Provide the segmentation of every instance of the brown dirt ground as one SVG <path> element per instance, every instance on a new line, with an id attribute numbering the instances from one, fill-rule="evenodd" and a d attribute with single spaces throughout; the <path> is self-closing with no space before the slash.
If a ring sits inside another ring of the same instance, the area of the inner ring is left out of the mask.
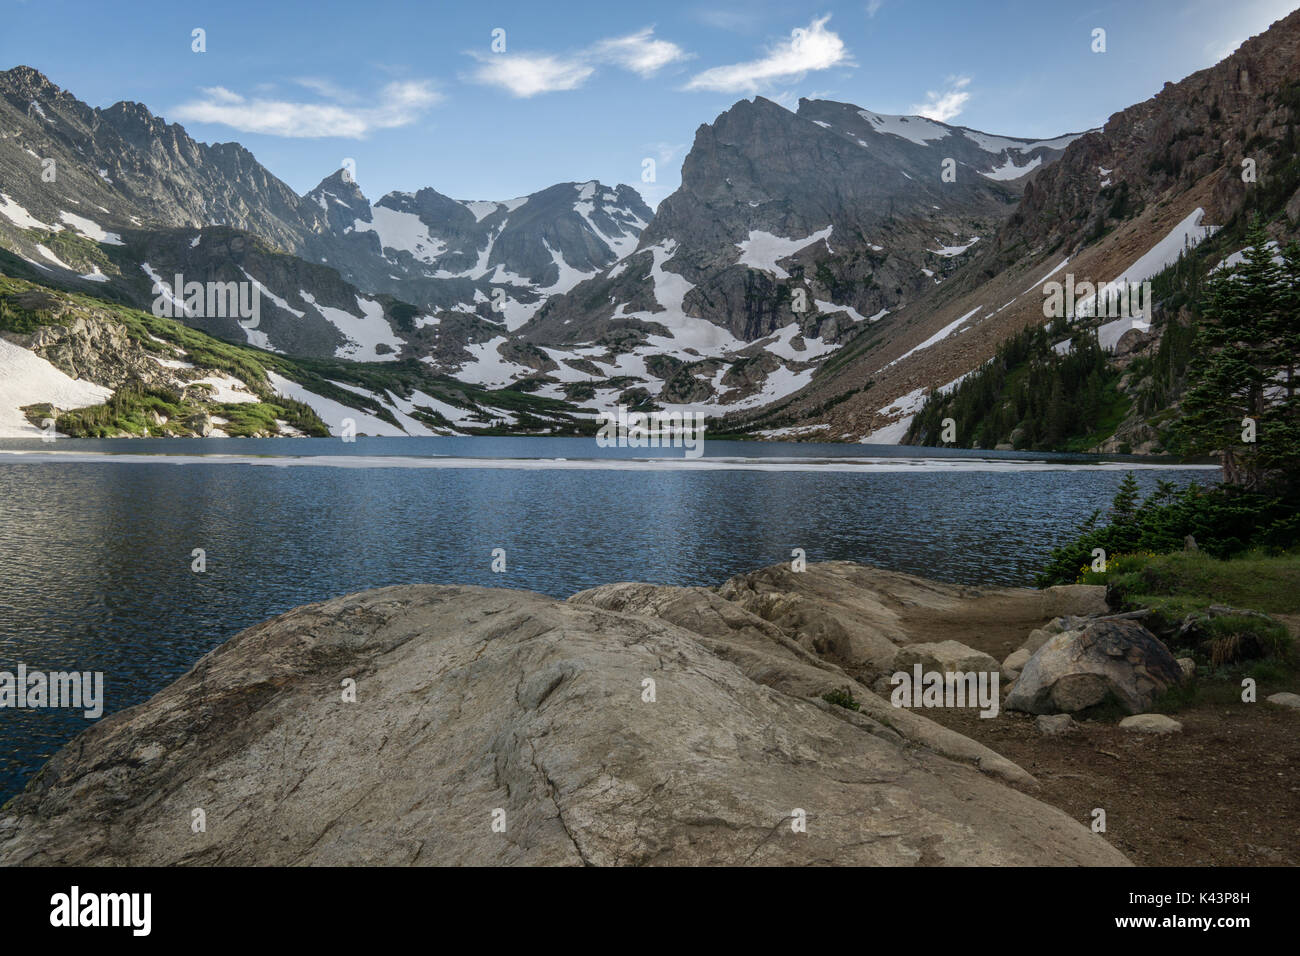
<path id="1" fill-rule="evenodd" d="M 1246 704 L 1225 693 L 1203 692 L 1201 701 L 1172 715 L 1185 726 L 1181 733 L 1158 737 L 1122 731 L 1112 723 L 1086 721 L 1064 737 L 1040 735 L 1032 716 L 1003 710 L 996 719 L 980 719 L 976 710 L 931 709 L 924 715 L 996 750 L 1037 777 L 1042 789 L 1032 794 L 1090 826 L 1094 807 L 1106 810 L 1107 839 L 1139 866 L 1300 865 L 1300 712 L 1264 703 L 1262 698 L 1281 691 L 1300 692 L 1300 679 L 1292 678 L 1288 685 L 1259 685 L 1259 703 Z M 1023 643 L 1030 630 L 1047 622 L 1022 603 L 989 596 L 952 612 L 917 608 L 906 616 L 913 641 L 956 639 L 1000 660 Z M 1287 620 L 1294 634 L 1300 621 Z"/>

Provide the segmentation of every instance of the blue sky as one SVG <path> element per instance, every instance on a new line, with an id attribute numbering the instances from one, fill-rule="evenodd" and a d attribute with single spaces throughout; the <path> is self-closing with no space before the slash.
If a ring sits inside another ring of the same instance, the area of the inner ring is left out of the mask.
<path id="1" fill-rule="evenodd" d="M 600 2 L 336 2 L 131 0 L 0 0 L 0 68 L 30 64 L 94 107 L 135 99 L 204 142 L 239 141 L 296 190 L 303 193 L 350 158 L 367 196 L 431 186 L 458 199 L 508 199 L 562 181 L 627 182 L 656 204 L 678 185 L 680 164 L 697 128 L 740 99 L 760 93 L 794 108 L 799 96 L 833 98 L 885 113 L 920 113 L 993 133 L 1045 137 L 1101 125 L 1109 115 L 1216 61 L 1298 5 L 1296 0 L 1150 0 L 1091 3 L 888 0 L 705 0 L 640 4 Z M 1091 51 L 1095 28 L 1105 29 L 1106 52 Z M 193 52 L 192 30 L 205 30 L 206 52 Z M 655 159 L 655 183 L 641 181 L 646 158 Z"/>

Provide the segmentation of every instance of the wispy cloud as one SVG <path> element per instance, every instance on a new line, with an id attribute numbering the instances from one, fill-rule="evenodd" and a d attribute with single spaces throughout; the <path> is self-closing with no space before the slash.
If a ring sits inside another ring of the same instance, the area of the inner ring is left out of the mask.
<path id="1" fill-rule="evenodd" d="M 609 64 L 649 78 L 668 65 L 688 59 L 692 56 L 675 43 L 654 37 L 654 27 L 648 27 L 631 34 L 604 39 L 585 49 L 569 54 L 537 53 L 470 53 L 479 63 L 465 78 L 471 82 L 499 87 L 518 97 L 525 98 L 548 92 L 572 90 L 581 86 L 603 65 Z"/>
<path id="2" fill-rule="evenodd" d="M 578 59 L 542 54 L 501 54 L 473 54 L 479 61 L 479 66 L 468 76 L 472 82 L 500 87 L 517 97 L 525 98 L 548 92 L 571 90 L 579 87 L 595 72 L 595 68 Z"/>
<path id="3" fill-rule="evenodd" d="M 343 94 L 326 81 L 297 81 L 334 101 L 303 102 L 265 97 L 247 98 L 224 87 L 203 88 L 200 97 L 179 105 L 171 111 L 181 121 L 221 124 L 246 132 L 293 138 L 313 138 L 334 137 L 361 139 L 374 130 L 410 125 L 443 97 L 426 81 L 405 81 L 389 83 L 368 103 L 359 95 L 347 94 L 348 103 L 339 101 Z"/>
<path id="4" fill-rule="evenodd" d="M 949 79 L 947 88 L 942 91 L 927 91 L 925 103 L 912 105 L 912 113 L 940 122 L 946 122 L 957 117 L 962 111 L 971 94 L 967 89 L 971 81 L 969 77 L 954 77 Z"/>
<path id="5" fill-rule="evenodd" d="M 707 69 L 693 77 L 686 85 L 686 90 L 702 90 L 731 93 L 757 93 L 776 83 L 797 82 L 809 72 L 826 69 L 840 65 L 851 65 L 851 58 L 841 38 L 826 27 L 828 16 L 813 21 L 808 27 L 792 30 L 790 39 L 773 45 L 765 56 L 756 60 Z"/>
<path id="6" fill-rule="evenodd" d="M 646 78 L 650 77 L 664 67 L 691 58 L 678 44 L 653 37 L 653 27 L 648 27 L 640 31 L 626 36 L 602 40 L 591 49 L 591 54 L 598 59 L 610 62 Z"/>
<path id="7" fill-rule="evenodd" d="M 868 18 L 873 18 L 879 11 L 883 5 L 883 0 L 869 0 L 865 9 Z"/>

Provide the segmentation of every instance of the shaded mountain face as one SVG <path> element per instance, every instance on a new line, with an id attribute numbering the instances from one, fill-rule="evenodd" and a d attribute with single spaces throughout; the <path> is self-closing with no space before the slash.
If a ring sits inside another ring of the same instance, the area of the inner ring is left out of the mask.
<path id="1" fill-rule="evenodd" d="M 305 235 L 320 227 L 320 218 L 285 184 L 264 169 L 246 149 L 234 143 L 207 145 L 192 140 L 181 126 L 164 122 L 139 103 L 121 102 L 106 109 L 92 109 L 31 68 L 20 66 L 0 74 L 0 188 L 39 220 L 58 225 L 65 210 L 116 227 L 224 225 L 252 232 L 282 248 L 293 250 Z"/>
<path id="2" fill-rule="evenodd" d="M 754 341 L 793 321 L 807 326 L 814 315 L 874 315 L 922 292 L 953 258 L 977 239 L 987 239 L 1011 210 L 1021 191 L 1020 178 L 1056 158 L 1072 136 L 1041 142 L 998 137 L 914 117 L 881 116 L 845 103 L 801 100 L 797 114 L 759 96 L 739 103 L 700 130 L 684 163 L 681 188 L 665 200 L 640 240 L 635 258 L 548 304 L 528 333 L 534 341 L 577 341 L 599 330 L 606 321 L 636 311 L 660 312 L 645 273 L 657 261 L 690 286 L 681 303 L 686 314 L 718 324 L 740 340 Z M 800 285 L 809 293 L 809 309 L 795 310 L 791 294 Z"/>
<path id="3" fill-rule="evenodd" d="M 521 332 L 536 347 L 576 349 L 636 380 L 644 399 L 669 405 L 702 403 L 734 408 L 756 407 L 807 385 L 815 369 L 847 339 L 945 280 L 969 250 L 995 233 L 1017 202 L 1025 177 L 1058 157 L 1074 136 L 1041 142 L 993 136 L 916 117 L 883 116 L 843 103 L 803 100 L 795 113 L 759 96 L 739 103 L 700 130 L 683 166 L 681 187 L 663 202 L 632 255 L 548 302 Z"/>
<path id="4" fill-rule="evenodd" d="M 878 328 L 856 336 L 836 355 L 836 363 L 800 393 L 729 424 L 798 437 L 895 442 L 906 436 L 914 414 L 934 391 L 950 392 L 962 379 L 992 359 L 999 345 L 1023 328 L 1045 324 L 1043 286 L 1049 281 L 1140 283 L 1155 278 L 1185 255 L 1208 270 L 1243 247 L 1243 223 L 1259 213 L 1273 238 L 1282 242 L 1300 233 L 1300 166 L 1296 159 L 1300 130 L 1300 11 L 1245 42 L 1232 56 L 1165 88 L 1150 99 L 1114 114 L 1103 127 L 1073 140 L 1058 159 L 1028 177 L 1020 203 L 988 237 L 973 247 L 952 277 L 895 310 Z M 1142 412 L 1138 397 L 1149 381 L 1131 369 L 1149 368 L 1169 323 L 1187 323 L 1179 304 L 1156 297 L 1152 328 L 1136 328 L 1130 319 L 1104 317 L 1075 323 L 1115 352 L 1111 361 L 1124 375 L 1119 390 L 1134 403 L 1116 432 L 1134 450 L 1158 450 L 1151 421 L 1167 412 L 1167 403 Z M 958 423 L 958 444 L 969 445 L 971 432 Z M 1064 334 L 1054 344 L 1058 351 L 1070 348 Z M 1103 451 L 1121 447 L 1115 442 L 1102 442 Z"/>

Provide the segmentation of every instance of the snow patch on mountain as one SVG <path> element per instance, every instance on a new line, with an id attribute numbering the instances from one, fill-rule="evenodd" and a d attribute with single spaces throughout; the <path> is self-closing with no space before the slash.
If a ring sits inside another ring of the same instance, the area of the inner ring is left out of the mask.
<path id="1" fill-rule="evenodd" d="M 372 222 L 356 219 L 353 225 L 356 232 L 375 231 L 383 248 L 407 252 L 419 261 L 431 264 L 448 249 L 445 243 L 431 236 L 426 225 L 416 214 L 397 210 L 381 205 L 371 206 Z"/>
<path id="2" fill-rule="evenodd" d="M 312 408 L 329 429 L 333 436 L 343 435 L 345 420 L 355 423 L 355 434 L 385 437 L 400 437 L 406 434 L 399 428 L 377 417 L 312 392 L 303 386 L 268 369 L 268 380 L 275 392 L 283 397 L 302 402 Z"/>
<path id="3" fill-rule="evenodd" d="M 1001 166 L 997 166 L 988 172 L 983 172 L 979 174 L 993 180 L 1004 181 L 1016 179 L 1041 166 L 1042 162 L 1041 157 L 1035 157 L 1023 166 L 1016 164 L 1014 158 L 1008 154 L 1006 161 Z"/>
<path id="4" fill-rule="evenodd" d="M 1100 298 L 1118 297 L 1127 286 L 1141 284 L 1175 263 L 1185 250 L 1189 250 L 1214 233 L 1219 227 L 1203 223 L 1204 208 L 1198 207 L 1164 237 L 1114 279 L 1100 286 L 1097 293 Z M 1096 299 L 1088 299 L 1078 305 L 1076 315 L 1086 317 L 1095 314 Z"/>
<path id="5" fill-rule="evenodd" d="M 37 437 L 42 434 L 41 429 L 31 424 L 20 410 L 25 405 L 48 403 L 60 410 L 68 410 L 102 404 L 113 394 L 111 389 L 83 380 L 73 379 L 45 359 L 28 350 L 0 338 L 0 438 Z"/>
<path id="6" fill-rule="evenodd" d="M 0 191 L 0 213 L 14 225 L 22 229 L 33 228 L 48 231 L 56 231 L 56 228 L 40 221 L 30 214 L 27 210 L 4 193 Z"/>
<path id="7" fill-rule="evenodd" d="M 63 221 L 88 238 L 100 243 L 120 246 L 124 244 L 120 236 L 115 233 L 108 232 L 92 220 L 69 213 L 61 211 L 59 216 Z"/>
<path id="8" fill-rule="evenodd" d="M 936 255 L 947 258 L 955 257 L 964 253 L 976 243 L 979 241 L 979 237 L 972 237 L 968 242 L 962 245 L 957 245 L 943 246 L 939 249 L 927 250 Z"/>
<path id="9" fill-rule="evenodd" d="M 884 134 L 891 134 L 926 147 L 932 142 L 940 140 L 949 136 L 951 131 L 945 126 L 920 116 L 908 116 L 877 114 L 867 110 L 860 110 L 857 114 L 867 121 L 876 132 Z"/>
<path id="10" fill-rule="evenodd" d="M 394 332 L 384 316 L 382 304 L 357 296 L 356 301 L 362 315 L 358 317 L 345 310 L 320 304 L 309 292 L 300 289 L 299 297 L 338 329 L 348 341 L 336 350 L 336 357 L 363 362 L 387 362 L 396 361 L 404 343 Z M 379 352 L 380 345 L 388 346 L 390 351 Z"/>
<path id="11" fill-rule="evenodd" d="M 829 225 L 825 228 L 802 239 L 783 238 L 762 230 L 751 230 L 748 239 L 736 244 L 741 251 L 737 264 L 773 274 L 777 279 L 789 279 L 789 274 L 777 264 L 778 260 L 790 257 L 802 249 L 816 242 L 829 239 L 834 226 Z"/>

